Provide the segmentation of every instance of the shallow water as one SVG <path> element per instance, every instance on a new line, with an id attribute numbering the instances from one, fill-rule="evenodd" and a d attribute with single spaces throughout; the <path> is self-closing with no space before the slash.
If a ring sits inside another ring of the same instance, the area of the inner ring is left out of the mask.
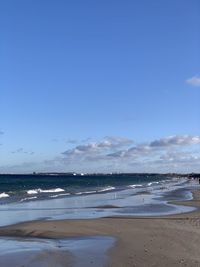
<path id="1" fill-rule="evenodd" d="M 90 237 L 82 238 L 72 238 L 57 240 L 48 239 L 28 238 L 0 238 L 0 266 L 11 267 L 48 267 L 52 266 L 61 267 L 68 266 L 79 267 L 83 267 L 92 265 L 96 267 L 100 267 L 104 266 L 107 259 L 106 251 L 114 245 L 115 239 L 111 237 L 103 236 L 105 237 L 95 236 Z"/>

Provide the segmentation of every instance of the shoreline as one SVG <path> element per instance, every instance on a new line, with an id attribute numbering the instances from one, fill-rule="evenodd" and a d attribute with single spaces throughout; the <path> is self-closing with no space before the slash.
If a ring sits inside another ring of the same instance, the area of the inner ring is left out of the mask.
<path id="1" fill-rule="evenodd" d="M 132 217 L 128 216 L 112 217 L 92 219 L 83 219 L 52 221 L 43 221 L 39 220 L 15 224 L 15 225 L 0 227 L 0 237 L 8 236 L 17 237 L 30 237 L 56 239 L 75 237 L 102 236 L 108 236 L 116 238 L 116 244 L 108 251 L 109 259 L 106 266 L 112 267 L 131 266 L 182 266 L 195 267 L 200 266 L 200 250 L 199 246 L 200 234 L 200 190 L 192 190 L 193 199 L 186 201 L 173 201 L 173 204 L 194 206 L 197 210 L 187 213 L 155 217 Z"/>

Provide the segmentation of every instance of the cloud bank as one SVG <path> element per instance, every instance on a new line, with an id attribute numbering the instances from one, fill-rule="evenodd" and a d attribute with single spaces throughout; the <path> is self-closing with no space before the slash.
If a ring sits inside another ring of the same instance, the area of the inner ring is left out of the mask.
<path id="1" fill-rule="evenodd" d="M 96 172 L 175 172 L 200 172 L 200 136 L 188 135 L 173 135 L 154 140 L 144 143 L 138 143 L 128 138 L 120 137 L 112 137 L 108 136 L 99 141 L 93 142 L 89 138 L 87 144 L 86 142 L 63 151 L 53 159 L 47 159 L 37 163 L 32 162 L 32 164 L 25 162 L 19 166 L 8 166 L 0 167 L 0 171 L 10 170 L 18 172 L 39 171 L 49 172 L 54 171 L 64 171 L 87 172 L 91 173 Z M 21 148 L 14 152 L 17 153 L 24 153 L 25 151 Z"/>
<path id="2" fill-rule="evenodd" d="M 63 157 L 57 159 L 61 164 L 70 166 L 75 169 L 77 164 L 79 164 L 80 169 L 88 171 L 92 170 L 103 171 L 135 171 L 144 172 L 142 171 L 169 172 L 174 171 L 183 172 L 200 170 L 200 153 L 197 148 L 200 144 L 200 136 L 184 135 L 175 135 L 153 140 L 151 142 L 140 144 L 142 143 L 136 143 L 132 140 L 124 138 L 108 137 L 98 142 L 80 145 L 62 152 Z"/>

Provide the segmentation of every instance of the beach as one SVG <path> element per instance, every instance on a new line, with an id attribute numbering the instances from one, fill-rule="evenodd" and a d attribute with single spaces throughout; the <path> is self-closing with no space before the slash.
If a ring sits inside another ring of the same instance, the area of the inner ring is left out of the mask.
<path id="1" fill-rule="evenodd" d="M 107 1 L 6 0 L 0 2 L 1 39 L 0 120 L 0 267 L 200 267 L 200 79 L 199 50 L 200 0 L 151 1 L 147 0 Z"/>
<path id="2" fill-rule="evenodd" d="M 103 266 L 113 267 L 132 266 L 182 266 L 195 267 L 200 266 L 200 249 L 199 245 L 200 235 L 200 214 L 198 208 L 194 211 L 189 213 L 180 213 L 182 214 L 154 217 L 134 217 L 126 216 L 90 219 L 63 220 L 49 221 L 39 220 L 17 224 L 11 226 L 1 227 L 0 232 L 0 236 L 7 236 L 29 238 L 63 239 L 68 238 L 81 237 L 86 238 L 91 236 L 110 237 L 116 238 L 112 245 L 107 251 L 107 259 Z M 182 201 L 175 204 L 179 204 L 200 207 L 200 191 L 196 189 L 193 193 L 194 199 L 187 201 Z M 88 266 L 96 266 L 95 261 L 91 261 Z M 75 266 L 69 262 L 65 262 L 65 266 Z"/>

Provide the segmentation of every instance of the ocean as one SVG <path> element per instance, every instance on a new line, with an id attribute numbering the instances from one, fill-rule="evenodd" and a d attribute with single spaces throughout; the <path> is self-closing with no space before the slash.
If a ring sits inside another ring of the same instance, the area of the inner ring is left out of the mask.
<path id="1" fill-rule="evenodd" d="M 71 219 L 82 219 L 97 218 L 113 216 L 159 216 L 191 211 L 195 208 L 172 204 L 170 201 L 177 200 L 185 200 L 192 199 L 191 189 L 198 186 L 197 182 L 186 177 L 176 175 L 148 174 L 112 174 L 108 175 L 98 174 L 94 175 L 80 174 L 54 174 L 16 175 L 0 175 L 0 226 L 26 221 L 42 219 L 50 220 Z"/>
<path id="2" fill-rule="evenodd" d="M 177 176 L 153 174 L 112 174 L 108 175 L 98 174 L 94 175 L 72 174 L 63 175 L 65 174 L 28 174 L 26 175 L 0 175 L 0 203 L 29 201 L 53 198 L 58 198 L 70 196 L 93 194 L 97 194 L 99 193 L 123 190 L 128 188 L 137 189 L 139 188 L 143 190 L 154 185 L 162 185 L 172 181 L 173 179 L 177 179 Z"/>

